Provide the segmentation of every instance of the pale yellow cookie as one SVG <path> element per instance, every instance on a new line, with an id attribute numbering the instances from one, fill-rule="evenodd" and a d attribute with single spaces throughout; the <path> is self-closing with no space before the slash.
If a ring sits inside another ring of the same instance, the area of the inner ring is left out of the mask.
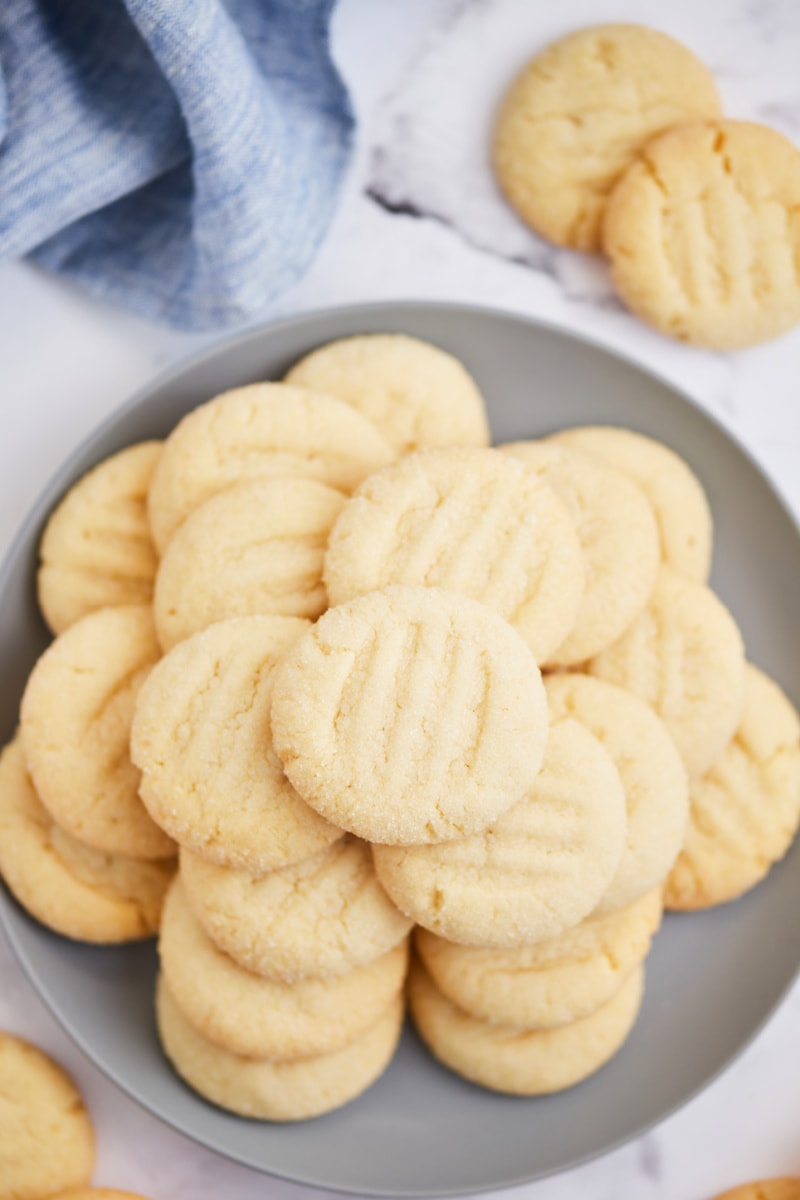
<path id="1" fill-rule="evenodd" d="M 258 383 L 222 394 L 187 414 L 170 435 L 151 483 L 147 504 L 153 539 L 161 555 L 172 536 L 193 509 L 230 485 L 257 478 L 288 475 L 314 479 L 348 493 L 368 474 L 391 461 L 395 453 L 375 427 L 349 405 L 334 397 L 279 383 Z"/>
<path id="2" fill-rule="evenodd" d="M 175 1070 L 190 1087 L 218 1106 L 246 1117 L 272 1121 L 290 1121 L 307 1119 L 335 1109 L 352 1100 L 377 1080 L 391 1061 L 402 1029 L 403 1001 L 399 996 L 391 1002 L 385 1013 L 358 1039 L 332 1053 L 289 1062 L 276 1062 L 236 1055 L 207 1040 L 183 1017 L 163 981 L 159 979 L 156 994 L 157 1022 L 162 1045 Z"/>
<path id="3" fill-rule="evenodd" d="M 718 1195 L 714 1200 L 800 1200 L 800 1177 L 777 1177 L 773 1178 L 745 1183 Z"/>
<path id="4" fill-rule="evenodd" d="M 734 738 L 704 776 L 693 781 L 690 791 L 690 821 L 684 847 L 668 879 L 665 900 L 668 907 L 676 909 L 704 908 L 731 900 L 756 885 L 787 852 L 800 823 L 800 720 L 796 711 L 777 684 L 757 668 L 747 664 L 744 711 Z"/>
<path id="5" fill-rule="evenodd" d="M 51 1200 L 148 1200 L 140 1195 L 116 1189 L 86 1187 L 57 1193 Z"/>
<path id="6" fill-rule="evenodd" d="M 152 821 L 139 796 L 140 773 L 129 757 L 130 726 L 137 692 L 160 655 L 150 607 L 142 605 L 100 609 L 78 621 L 57 638 L 38 660 L 28 681 L 21 705 L 20 736 L 27 766 L 40 799 L 55 821 L 79 840 L 106 853 L 139 858 L 159 858 L 174 855 L 174 842 Z"/>
<path id="7" fill-rule="evenodd" d="M 642 146 L 656 134 L 680 122 L 720 114 L 720 103 L 712 75 L 690 50 L 664 33 L 635 24 L 609 24 L 582 29 L 551 44 L 525 67 L 504 98 L 495 129 L 493 149 L 495 171 L 502 190 L 521 218 L 549 241 L 586 251 L 600 250 L 603 215 L 609 193 L 624 170 L 635 160 Z"/>
<path id="8" fill-rule="evenodd" d="M 702 485 L 683 459 L 664 444 L 634 431 L 610 426 L 592 426 L 565 430 L 555 435 L 553 440 L 572 448 L 597 456 L 631 478 L 644 492 L 652 504 L 658 522 L 663 562 L 696 582 L 706 583 L 710 572 L 713 534 L 712 514 Z"/>
<path id="9" fill-rule="evenodd" d="M 221 622 L 178 644 L 156 665 L 138 694 L 131 731 L 131 756 L 142 772 L 141 795 L 154 819 L 178 842 L 212 861 L 260 873 L 314 855 L 343 834 L 306 805 L 287 780 L 270 738 L 270 712 L 274 671 L 282 656 L 309 625 L 303 619 L 274 616 L 251 616 Z"/>
<path id="10" fill-rule="evenodd" d="M 531 648 L 538 662 L 545 661 L 570 632 L 575 622 L 584 589 L 584 564 L 580 543 L 567 511 L 551 489 L 512 457 L 490 449 L 452 447 L 417 452 L 367 478 L 346 504 L 333 529 L 325 559 L 325 580 L 331 604 L 341 604 L 360 594 L 394 584 L 435 586 L 473 597 L 504 616 Z"/>
<path id="11" fill-rule="evenodd" d="M 390 587 L 329 610 L 289 651 L 275 674 L 272 714 L 273 739 L 289 779 L 307 802 L 330 821 L 371 841 L 393 844 L 436 842 L 481 831 L 527 792 L 539 771 L 547 732 L 547 708 L 539 670 L 523 639 L 497 614 L 472 599 L 433 588 Z"/>
<path id="12" fill-rule="evenodd" d="M 204 1037 L 235 1053 L 250 1057 L 285 1061 L 331 1052 L 355 1040 L 377 1021 L 403 987 L 408 959 L 407 940 L 372 962 L 329 980 L 308 979 L 290 984 L 268 979 L 246 970 L 217 948 L 200 925 L 178 879 L 170 890 L 165 905 L 159 941 L 160 966 L 171 995 L 181 1012 Z"/>
<path id="13" fill-rule="evenodd" d="M 44 925 L 72 939 L 97 943 L 121 943 L 150 936 L 158 929 L 163 899 L 175 869 L 175 860 L 147 861 L 108 855 L 85 846 L 54 824 L 38 798 L 26 770 L 19 742 L 13 741 L 0 755 L 0 874 L 21 905 Z"/>
<path id="14" fill-rule="evenodd" d="M 581 663 L 618 639 L 645 607 L 654 586 L 660 559 L 659 530 L 652 507 L 642 490 L 624 475 L 591 456 L 548 441 L 531 441 L 508 444 L 501 449 L 519 459 L 551 487 L 564 503 L 576 529 L 585 556 L 586 576 L 584 592 L 572 632 L 551 654 L 546 665 L 572 665 Z"/>
<path id="15" fill-rule="evenodd" d="M 425 445 L 488 445 L 489 431 L 483 400 L 475 383 L 459 360 L 438 347 L 424 341 L 401 334 L 374 334 L 353 337 L 327 344 L 312 352 L 293 367 L 285 378 L 287 383 L 335 395 L 363 413 L 401 454 Z"/>
<path id="16" fill-rule="evenodd" d="M 322 578 L 323 562 L 330 531 L 345 502 L 341 493 L 315 480 L 292 477 L 277 477 L 236 485 L 215 496 L 192 512 L 170 541 L 158 569 L 154 599 L 154 617 L 160 643 L 165 652 L 184 639 L 223 619 L 254 614 L 271 614 L 315 619 L 326 609 L 328 601 Z"/>
<path id="17" fill-rule="evenodd" d="M 368 845 L 348 837 L 311 859 L 259 876 L 218 866 L 182 850 L 180 874 L 190 902 L 200 923 L 217 946 L 246 969 L 270 978 L 291 981 L 338 976 L 383 956 L 405 938 L 413 923 L 397 910 L 376 878 Z"/>
<path id="18" fill-rule="evenodd" d="M 437 1059 L 450 1069 L 475 1083 L 492 1090 L 517 1095 L 537 1095 L 559 1091 L 577 1084 L 598 1070 L 619 1050 L 629 1034 L 637 1017 L 643 992 L 644 972 L 641 966 L 634 970 L 612 998 L 594 1013 L 577 1021 L 553 1029 L 529 1030 L 479 1020 L 464 1012 L 440 993 L 421 964 L 413 962 L 409 980 L 409 1000 L 411 1014 L 420 1036 Z"/>
<path id="19" fill-rule="evenodd" d="M 676 746 L 663 723 L 644 702 L 620 688 L 579 673 L 550 674 L 544 681 L 553 722 L 571 717 L 580 722 L 602 743 L 618 770 L 625 796 L 627 815 L 626 849 L 614 878 L 599 904 L 600 913 L 622 908 L 663 882 L 682 848 L 687 828 L 689 803 L 687 774 Z"/>
<path id="20" fill-rule="evenodd" d="M 564 721 L 551 727 L 541 770 L 527 796 L 478 835 L 433 845 L 372 847 L 377 877 L 398 908 L 423 926 L 452 941 L 475 946 L 516 947 L 554 936 L 586 917 L 604 896 L 619 866 L 626 840 L 625 798 L 618 772 L 606 751 L 588 731 L 575 721 Z"/>
<path id="21" fill-rule="evenodd" d="M 587 665 L 589 673 L 634 693 L 651 706 L 662 719 L 675 742 L 690 776 L 703 775 L 722 753 L 737 728 L 744 706 L 745 674 L 744 647 L 739 629 L 727 609 L 711 590 L 663 567 L 648 607 L 621 638 Z"/>
<path id="22" fill-rule="evenodd" d="M 36 1047 L 9 1033 L 0 1031 L 0 1194 L 4 1200 L 45 1200 L 60 1189 L 88 1185 L 94 1168 L 95 1145 L 93 1128 L 80 1094 L 72 1081 L 56 1063 Z"/>
<path id="23" fill-rule="evenodd" d="M 653 937 L 660 924 L 663 905 L 661 888 L 656 888 L 627 907 L 601 917 L 593 916 L 558 936 L 508 951 L 466 946 L 444 940 L 420 927 L 415 930 L 415 946 L 436 988 L 459 1008 L 479 1019 L 505 1025 L 533 1029 L 558 1027 L 590 1015 L 613 997 L 631 973 L 646 957 Z"/>
<path id="24" fill-rule="evenodd" d="M 150 602 L 158 562 L 147 519 L 146 499 L 150 481 L 162 451 L 162 442 L 152 441 L 134 445 L 105 460 L 81 478 L 64 497 L 47 522 L 40 546 L 41 563 L 37 577 L 38 600 L 47 624 L 54 633 L 60 633 L 79 618 L 101 607 Z"/>
<path id="25" fill-rule="evenodd" d="M 651 141 L 617 184 L 608 201 L 604 227 L 604 249 L 610 259 L 613 280 L 626 306 L 661 331 L 691 343 L 718 349 L 737 349 L 780 335 L 800 321 L 800 224 L 796 216 L 800 202 L 800 151 L 773 128 L 754 123 L 720 120 L 682 125 Z"/>

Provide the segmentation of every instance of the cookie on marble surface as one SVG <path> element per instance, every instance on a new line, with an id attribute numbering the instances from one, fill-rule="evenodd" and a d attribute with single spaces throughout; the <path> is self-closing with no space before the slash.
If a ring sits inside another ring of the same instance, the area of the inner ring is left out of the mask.
<path id="1" fill-rule="evenodd" d="M 163 1049 L 176 1071 L 190 1087 L 218 1106 L 246 1117 L 272 1121 L 290 1121 L 308 1119 L 336 1109 L 359 1095 L 378 1079 L 393 1057 L 402 1028 L 404 1006 L 401 996 L 394 999 L 383 1015 L 360 1038 L 332 1053 L 288 1062 L 277 1062 L 236 1055 L 207 1040 L 182 1016 L 163 979 L 159 978 L 156 993 L 157 1022 Z"/>
<path id="2" fill-rule="evenodd" d="M 95 1143 L 93 1127 L 79 1091 L 63 1069 L 37 1047 L 9 1033 L 0 1031 L 0 1186 L 4 1200 L 44 1200 L 60 1189 L 88 1185 L 95 1164 Z"/>
<path id="3" fill-rule="evenodd" d="M 657 887 L 629 906 L 603 916 L 592 916 L 556 937 L 543 940 L 533 945 L 506 950 L 459 945 L 445 940 L 419 926 L 414 932 L 415 947 L 437 989 L 460 1009 L 481 1020 L 523 1028 L 549 1028 L 564 1025 L 590 1015 L 612 998 L 634 969 L 644 960 L 660 923 L 663 908 L 662 889 Z"/>
<path id="4" fill-rule="evenodd" d="M 141 795 L 154 820 L 178 842 L 214 862 L 260 873 L 316 854 L 343 834 L 306 805 L 286 778 L 270 737 L 270 710 L 275 668 L 285 653 L 310 624 L 303 619 L 268 615 L 234 618 L 216 624 L 175 646 L 155 667 L 138 694 L 131 730 L 131 757 L 142 772 Z"/>
<path id="5" fill-rule="evenodd" d="M 581 29 L 549 45 L 524 68 L 503 100 L 494 131 L 493 151 L 494 167 L 502 191 L 522 219 L 550 242 L 586 251 L 601 250 L 603 216 L 610 191 L 649 139 L 679 122 L 718 115 L 722 110 L 713 77 L 703 63 L 686 47 L 664 33 L 635 24 L 609 24 Z"/>
<path id="6" fill-rule="evenodd" d="M 259 876 L 218 866 L 182 850 L 179 870 L 189 900 L 200 923 L 214 943 L 247 970 L 291 983 L 300 979 L 325 978 L 346 973 L 385 954 L 405 938 L 413 923 L 397 910 L 376 878 L 369 846 L 348 836 L 320 854 L 293 865 Z"/>
<path id="7" fill-rule="evenodd" d="M 246 1057 L 285 1061 L 331 1052 L 355 1040 L 376 1022 L 403 988 L 408 958 L 408 943 L 404 941 L 374 961 L 330 980 L 304 980 L 290 984 L 268 979 L 246 970 L 217 948 L 200 925 L 178 878 L 167 896 L 159 940 L 159 953 L 162 973 L 173 999 L 185 1018 L 208 1040 Z"/>
<path id="8" fill-rule="evenodd" d="M 714 1200 L 800 1200 L 800 1177 L 775 1177 L 773 1178 L 745 1183 L 718 1195 Z"/>
<path id="9" fill-rule="evenodd" d="M 796 266 L 800 252 L 800 225 L 795 218 L 800 202 L 800 151 L 776 130 L 756 123 L 720 120 L 684 124 L 654 139 L 616 185 L 608 201 L 604 226 L 604 249 L 610 259 L 613 281 L 623 301 L 634 313 L 664 333 L 694 344 L 722 350 L 736 349 L 776 337 L 800 322 L 800 279 Z"/>
<path id="10" fill-rule="evenodd" d="M 676 744 L 691 778 L 705 773 L 720 756 L 736 731 L 743 711 L 745 687 L 745 659 L 741 634 L 730 612 L 708 587 L 691 581 L 663 566 L 648 606 L 624 635 L 587 665 L 588 673 L 633 693 L 650 705 L 663 721 Z"/>
<path id="11" fill-rule="evenodd" d="M 140 773 L 131 760 L 129 750 L 130 727 L 137 693 L 160 655 L 150 605 L 132 605 L 97 610 L 72 625 L 45 650 L 30 675 L 21 703 L 20 736 L 26 762 L 40 800 L 57 823 L 79 840 L 105 853 L 140 858 L 167 858 L 176 852 L 172 840 L 150 817 L 139 796 Z"/>
<path id="12" fill-rule="evenodd" d="M 438 991 L 424 967 L 416 960 L 409 975 L 409 1005 L 416 1029 L 434 1056 L 448 1068 L 481 1086 L 504 1093 L 532 1096 L 559 1091 L 573 1086 L 597 1071 L 619 1050 L 635 1023 L 643 995 L 644 973 L 642 966 L 635 969 L 611 999 L 594 1013 L 577 1021 L 551 1029 L 529 1030 L 479 1020 L 460 1009 Z"/>
<path id="13" fill-rule="evenodd" d="M 794 707 L 776 683 L 756 667 L 747 664 L 744 711 L 732 741 L 705 775 L 693 781 L 690 790 L 690 821 L 684 847 L 667 881 L 665 904 L 671 909 L 699 909 L 732 900 L 756 885 L 785 854 L 791 844 L 800 821 L 800 720 Z"/>
<path id="14" fill-rule="evenodd" d="M 48 520 L 40 546 L 41 564 L 36 578 L 39 603 L 49 628 L 57 635 L 81 617 L 102 607 L 151 602 L 158 559 L 150 533 L 146 504 L 148 488 L 162 449 L 162 442 L 150 441 L 131 446 L 108 458 L 82 477 L 68 492 Z"/>
<path id="15" fill-rule="evenodd" d="M 547 708 L 539 670 L 529 648 L 502 617 L 472 599 L 438 589 L 393 586 L 330 609 L 294 644 L 276 671 L 272 707 L 272 736 L 288 777 L 307 802 L 330 821 L 371 841 L 390 844 L 431 843 L 467 835 L 485 828 L 529 790 L 539 770 L 547 732 Z"/>
<path id="16" fill-rule="evenodd" d="M 515 947 L 554 936 L 586 917 L 603 897 L 618 868 L 626 841 L 625 798 L 618 772 L 606 751 L 585 728 L 571 719 L 552 725 L 541 770 L 527 796 L 494 822 L 485 832 L 434 845 L 372 847 L 377 877 L 398 908 L 422 926 L 450 940 L 472 946 Z"/>
<path id="17" fill-rule="evenodd" d="M 530 647 L 538 662 L 544 662 L 573 629 L 584 589 L 584 563 L 580 543 L 567 511 L 551 489 L 519 462 L 495 450 L 468 447 L 421 450 L 368 477 L 346 504 L 333 529 L 325 558 L 325 581 L 332 604 L 340 604 L 366 592 L 394 584 L 439 587 L 473 597 L 506 618 Z"/>
<path id="18" fill-rule="evenodd" d="M 351 492 L 366 475 L 393 460 L 395 453 L 374 425 L 349 405 L 334 397 L 279 383 L 258 383 L 226 392 L 188 413 L 169 436 L 148 493 L 148 513 L 152 535 L 159 553 L 163 555 L 170 539 L 193 509 L 231 485 L 256 478 L 291 476 L 314 479 L 344 492 Z"/>
<path id="19" fill-rule="evenodd" d="M 158 930 L 164 896 L 176 869 L 174 859 L 150 861 L 108 855 L 84 845 L 56 825 L 41 804 L 28 774 L 18 740 L 13 742 L 0 754 L 0 874 L 19 903 L 40 922 L 56 932 L 77 940 L 107 945 L 149 937 Z"/>
<path id="20" fill-rule="evenodd" d="M 598 457 L 628 476 L 645 492 L 653 507 L 659 527 L 663 562 L 696 582 L 706 583 L 710 572 L 713 535 L 712 515 L 703 486 L 683 459 L 661 442 L 631 430 L 609 426 L 587 426 L 564 430 L 554 435 L 552 440 Z"/>
<path id="21" fill-rule="evenodd" d="M 660 544 L 657 522 L 651 505 L 642 490 L 627 477 L 595 458 L 549 440 L 511 443 L 500 448 L 520 460 L 554 490 L 565 505 L 577 531 L 585 557 L 586 577 L 584 592 L 572 632 L 551 654 L 546 665 L 568 666 L 581 663 L 618 639 L 645 606 L 654 586 L 660 560 Z"/>
<path id="22" fill-rule="evenodd" d="M 373 334 L 346 338 L 323 346 L 312 352 L 295 365 L 286 376 L 286 383 L 335 395 L 360 411 L 375 425 L 398 452 L 404 453 L 425 445 L 488 445 L 489 431 L 483 400 L 476 385 L 461 362 L 438 347 L 424 341 L 401 334 Z"/>
<path id="23" fill-rule="evenodd" d="M 627 818 L 626 849 L 616 874 L 598 906 L 599 912 L 609 912 L 627 905 L 663 882 L 682 848 L 688 824 L 689 788 L 687 773 L 676 746 L 664 724 L 646 703 L 620 688 L 578 672 L 548 675 L 544 681 L 553 722 L 570 717 L 584 725 L 601 743 L 616 765 L 625 795 Z"/>

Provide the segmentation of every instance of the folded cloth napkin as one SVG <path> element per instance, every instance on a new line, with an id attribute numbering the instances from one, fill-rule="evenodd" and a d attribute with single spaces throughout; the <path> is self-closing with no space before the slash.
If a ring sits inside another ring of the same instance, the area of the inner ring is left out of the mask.
<path id="1" fill-rule="evenodd" d="M 248 320 L 298 277 L 311 260 L 330 221 L 352 139 L 353 119 L 347 93 L 329 55 L 329 22 L 334 0 L 0 0 L 0 259 L 25 255 L 148 317 L 197 331 Z"/>

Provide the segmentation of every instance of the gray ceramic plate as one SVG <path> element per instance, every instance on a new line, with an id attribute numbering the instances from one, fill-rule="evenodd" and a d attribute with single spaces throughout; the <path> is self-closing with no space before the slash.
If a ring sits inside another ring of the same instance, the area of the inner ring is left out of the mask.
<path id="1" fill-rule="evenodd" d="M 130 949 L 99 949 L 74 945 L 49 933 L 27 918 L 7 896 L 0 893 L 0 912 L 21 964 L 64 1028 L 110 1078 L 148 1109 L 190 1137 L 247 1165 L 299 1182 L 356 1193 L 395 1196 L 445 1195 L 498 1188 L 557 1172 L 610 1149 L 664 1117 L 712 1079 L 758 1030 L 792 981 L 800 962 L 800 841 L 765 883 L 741 901 L 708 914 L 668 918 L 648 961 L 645 1003 L 638 1023 L 622 1051 L 592 1079 L 559 1096 L 527 1100 L 498 1096 L 471 1086 L 434 1064 L 409 1030 L 388 1072 L 366 1095 L 337 1113 L 297 1126 L 262 1125 L 226 1115 L 194 1095 L 175 1077 L 158 1050 L 152 1012 L 155 953 L 151 944 Z M 191 361 L 135 398 L 95 434 L 59 473 L 20 533 L 0 578 L 3 688 L 0 697 L 0 737 L 12 735 L 24 680 L 47 639 L 33 599 L 36 545 L 45 516 L 70 483 L 99 459 L 134 441 L 165 434 L 188 409 L 227 388 L 263 378 L 278 378 L 300 355 L 324 341 L 359 332 L 397 330 L 432 340 L 462 358 L 486 396 L 495 439 L 502 442 L 586 422 L 623 424 L 665 440 L 689 461 L 708 490 L 717 525 L 713 583 L 743 628 L 750 657 L 778 679 L 797 704 L 800 700 L 800 621 L 800 537 L 792 520 L 763 474 L 723 430 L 665 383 L 600 348 L 540 324 L 490 311 L 446 305 L 399 304 L 361 307 L 306 316 L 255 331 Z"/>

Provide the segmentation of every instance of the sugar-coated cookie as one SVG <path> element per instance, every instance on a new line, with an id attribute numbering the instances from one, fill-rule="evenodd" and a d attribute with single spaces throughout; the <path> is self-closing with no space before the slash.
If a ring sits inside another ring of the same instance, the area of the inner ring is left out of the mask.
<path id="1" fill-rule="evenodd" d="M 328 820 L 371 841 L 394 844 L 438 842 L 482 830 L 527 792 L 539 771 L 547 732 L 547 708 L 539 670 L 529 648 L 502 617 L 475 601 L 437 588 L 394 587 L 373 592 L 331 609 L 291 647 L 275 674 L 272 713 L 273 740 L 289 779 L 307 802 Z"/>
<path id="2" fill-rule="evenodd" d="M 800 252 L 800 227 L 795 217 L 800 201 L 800 151 L 776 130 L 756 123 L 720 120 L 680 125 L 650 142 L 616 185 L 607 203 L 603 239 L 616 287 L 627 307 L 659 330 L 687 342 L 718 349 L 735 349 L 778 336 L 800 321 L 800 281 L 796 266 Z"/>
<path id="3" fill-rule="evenodd" d="M 88 1185 L 95 1163 L 95 1144 L 93 1128 L 81 1096 L 71 1079 L 54 1061 L 36 1047 L 9 1033 L 0 1031 L 0 1193 L 4 1200 L 45 1200 L 61 1189 Z"/>
<path id="4" fill-rule="evenodd" d="M 158 1028 L 164 1050 L 176 1071 L 190 1087 L 218 1106 L 246 1117 L 274 1121 L 289 1121 L 307 1119 L 335 1109 L 352 1100 L 377 1080 L 391 1061 L 402 1029 L 403 1001 L 399 996 L 391 1002 L 385 1013 L 360 1038 L 329 1054 L 287 1062 L 277 1062 L 236 1055 L 205 1039 L 183 1016 L 160 977 L 155 991 Z"/>
<path id="5" fill-rule="evenodd" d="M 140 774 L 129 755 L 130 728 L 136 694 L 160 655 L 150 605 L 130 605 L 96 610 L 72 625 L 51 644 L 37 662 L 28 681 L 21 704 L 20 735 L 26 763 L 40 799 L 55 821 L 80 841 L 106 853 L 139 858 L 169 857 L 174 854 L 174 843 L 150 817 L 139 796 Z"/>
<path id="6" fill-rule="evenodd" d="M 139 1194 L 108 1188 L 97 1188 L 88 1187 L 84 1188 L 71 1189 L 50 1198 L 50 1200 L 148 1200 Z"/>
<path id="7" fill-rule="evenodd" d="M 191 905 L 209 937 L 232 958 L 249 971 L 290 982 L 341 975 L 384 955 L 406 937 L 413 923 L 397 910 L 376 878 L 368 845 L 348 837 L 310 859 L 260 876 L 217 866 L 182 850 L 179 870 Z"/>
<path id="8" fill-rule="evenodd" d="M 584 918 L 596 907 L 617 871 L 625 847 L 626 833 L 625 798 L 618 772 L 606 751 L 579 722 L 568 720 L 552 725 L 548 739 L 542 768 L 527 796 L 494 822 L 484 833 L 434 845 L 372 847 L 378 878 L 398 908 L 426 928 L 453 941 L 476 946 L 515 947 L 557 935 Z"/>
<path id="9" fill-rule="evenodd" d="M 131 756 L 142 772 L 141 795 L 152 816 L 175 840 L 214 862 L 260 873 L 314 855 L 343 834 L 306 805 L 287 780 L 270 738 L 270 711 L 274 671 L 279 660 L 310 624 L 296 617 L 252 616 L 222 621 L 178 644 L 157 664 L 138 694 L 131 731 Z"/>
<path id="10" fill-rule="evenodd" d="M 559 443 L 599 457 L 634 480 L 650 500 L 658 522 L 663 562 L 696 582 L 705 583 L 710 573 L 713 533 L 712 515 L 704 489 L 684 460 L 663 443 L 631 430 L 609 426 L 588 426 L 561 431 L 552 438 Z"/>
<path id="11" fill-rule="evenodd" d="M 344 492 L 350 492 L 367 474 L 393 460 L 393 450 L 371 422 L 346 403 L 334 397 L 279 383 L 258 383 L 225 393 L 190 412 L 169 435 L 148 493 L 148 515 L 155 545 L 162 556 L 172 535 L 195 508 L 230 485 L 256 478 L 290 475 L 316 479 Z"/>
<path id="12" fill-rule="evenodd" d="M 800 1200 L 800 1177 L 777 1177 L 768 1179 L 745 1183 L 718 1195 L 714 1200 Z"/>
<path id="13" fill-rule="evenodd" d="M 790 847 L 800 821 L 800 718 L 791 703 L 775 682 L 752 665 L 747 664 L 744 712 L 733 739 L 705 775 L 693 781 L 690 791 L 690 821 L 684 847 L 668 879 L 665 900 L 669 909 L 700 909 L 731 900 L 756 885 Z"/>
<path id="14" fill-rule="evenodd" d="M 425 445 L 488 445 L 489 431 L 482 397 L 476 385 L 461 362 L 438 347 L 415 338 L 398 334 L 374 334 L 348 338 L 327 344 L 312 352 L 295 365 L 286 376 L 286 383 L 337 396 L 364 414 L 401 454 Z"/>
<path id="15" fill-rule="evenodd" d="M 413 962 L 409 979 L 409 1000 L 411 1014 L 418 1032 L 434 1056 L 447 1067 L 475 1083 L 492 1090 L 517 1095 L 538 1095 L 562 1090 L 578 1083 L 598 1070 L 618 1051 L 630 1032 L 637 1017 L 643 992 L 644 972 L 641 966 L 635 969 L 611 999 L 594 1013 L 577 1021 L 551 1029 L 528 1030 L 482 1021 L 465 1013 L 439 992 L 420 963 Z"/>
<path id="16" fill-rule="evenodd" d="M 712 74 L 690 50 L 664 33 L 635 24 L 610 24 L 582 29 L 553 43 L 530 62 L 515 81 L 502 103 L 494 134 L 494 164 L 500 186 L 519 215 L 540 234 L 556 244 L 593 252 L 600 249 L 603 214 L 610 190 L 650 137 L 682 121 L 718 115 L 720 104 Z"/>
<path id="17" fill-rule="evenodd" d="M 611 757 L 619 773 L 625 795 L 627 815 L 626 849 L 615 876 L 599 904 L 599 911 L 608 912 L 627 905 L 663 882 L 682 848 L 687 829 L 689 801 L 688 778 L 679 753 L 663 722 L 641 699 L 603 681 L 577 672 L 546 676 L 545 685 L 553 722 L 571 717 L 583 724 L 601 743 Z"/>
<path id="18" fill-rule="evenodd" d="M 55 931 L 76 940 L 98 943 L 121 943 L 150 936 L 158 930 L 164 896 L 175 869 L 174 859 L 150 861 L 108 855 L 84 845 L 56 825 L 40 802 L 27 772 L 19 742 L 14 740 L 0 754 L 0 874 L 20 904 L 39 921 Z"/>
<path id="19" fill-rule="evenodd" d="M 680 752 L 690 776 L 703 775 L 721 755 L 738 726 L 744 706 L 745 678 L 744 649 L 740 632 L 729 611 L 709 588 L 691 581 L 664 566 L 647 608 L 616 643 L 587 664 L 588 673 L 634 693 L 651 706 L 665 723 Z"/>
<path id="20" fill-rule="evenodd" d="M 663 906 L 662 889 L 656 888 L 629 906 L 603 916 L 594 915 L 556 937 L 516 949 L 502 950 L 460 945 L 445 940 L 418 926 L 414 933 L 415 947 L 435 985 L 454 1004 L 477 1019 L 528 1029 L 556 1027 L 586 1017 L 610 1000 L 637 966 L 644 961 L 661 920 Z"/>
<path id="21" fill-rule="evenodd" d="M 159 441 L 135 444 L 108 458 L 81 478 L 68 492 L 48 520 L 40 546 L 41 563 L 37 577 L 38 600 L 46 621 L 53 633 L 60 633 L 81 617 L 101 607 L 150 602 L 158 562 L 147 519 L 146 499 L 150 482 L 163 447 Z"/>
<path id="22" fill-rule="evenodd" d="M 333 529 L 325 558 L 325 580 L 331 604 L 340 604 L 366 592 L 394 584 L 440 587 L 473 597 L 504 616 L 531 648 L 538 662 L 544 662 L 573 629 L 584 589 L 584 563 L 580 543 L 565 506 L 538 476 L 510 457 L 495 450 L 468 447 L 421 450 L 368 477 L 346 504 Z"/>
<path id="23" fill-rule="evenodd" d="M 586 583 L 573 630 L 549 657 L 547 664 L 566 666 L 581 663 L 618 639 L 645 606 L 654 586 L 660 560 L 660 546 L 657 522 L 652 508 L 643 491 L 626 476 L 595 458 L 549 440 L 511 443 L 501 449 L 519 459 L 553 489 L 565 505 L 577 531 L 585 557 Z"/>

